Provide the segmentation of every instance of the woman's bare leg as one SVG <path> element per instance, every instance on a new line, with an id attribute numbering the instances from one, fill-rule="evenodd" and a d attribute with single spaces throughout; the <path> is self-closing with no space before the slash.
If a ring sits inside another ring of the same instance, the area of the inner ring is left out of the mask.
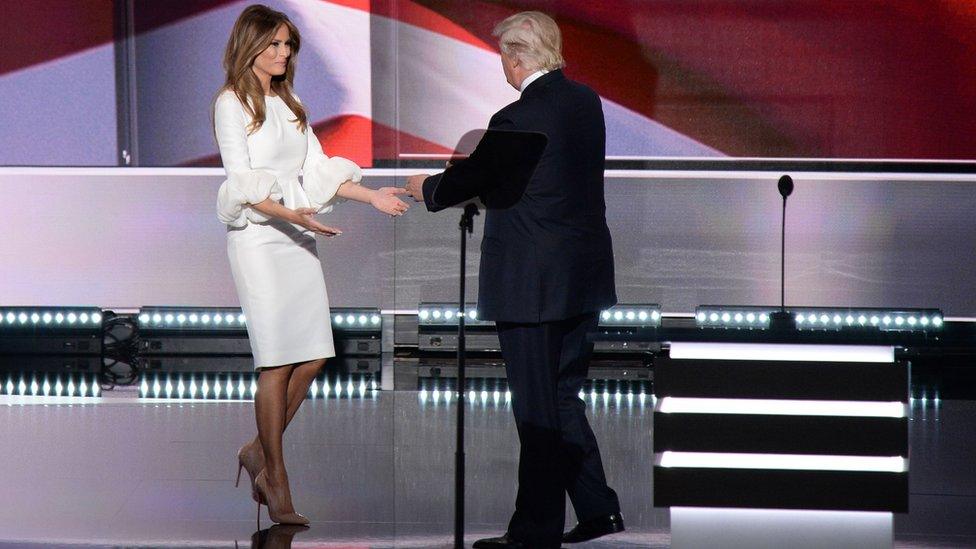
<path id="1" fill-rule="evenodd" d="M 297 364 L 294 368 L 289 381 L 287 393 L 287 414 L 285 424 L 286 429 L 294 417 L 301 405 L 306 399 L 311 383 L 321 371 L 325 363 L 325 359 L 317 359 L 312 361 Z"/>
<path id="2" fill-rule="evenodd" d="M 258 377 L 258 388 L 255 398 L 255 411 L 258 435 L 265 459 L 265 469 L 269 487 L 276 495 L 275 499 L 280 505 L 279 513 L 289 513 L 294 511 L 288 487 L 288 479 L 283 458 L 282 435 L 285 427 L 287 411 L 287 394 L 293 366 L 282 366 L 282 367 L 262 369 Z"/>
<path id="3" fill-rule="evenodd" d="M 325 363 L 325 359 L 319 359 L 293 365 L 288 382 L 286 402 L 286 413 L 283 432 L 285 430 L 306 398 L 311 383 L 320 372 Z M 265 458 L 259 454 L 263 448 L 258 436 L 250 442 L 248 451 L 253 453 L 263 462 Z"/>

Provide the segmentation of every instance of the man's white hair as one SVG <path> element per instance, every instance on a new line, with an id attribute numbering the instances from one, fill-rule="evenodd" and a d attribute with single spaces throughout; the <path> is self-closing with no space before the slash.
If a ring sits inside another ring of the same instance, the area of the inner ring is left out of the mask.
<path id="1" fill-rule="evenodd" d="M 531 71 L 542 70 L 556 70 L 566 65 L 561 53 L 562 42 L 561 33 L 555 21 L 546 14 L 536 11 L 526 11 L 510 16 L 496 25 L 492 34 L 499 39 L 500 48 L 507 55 L 518 58 L 524 68 Z"/>

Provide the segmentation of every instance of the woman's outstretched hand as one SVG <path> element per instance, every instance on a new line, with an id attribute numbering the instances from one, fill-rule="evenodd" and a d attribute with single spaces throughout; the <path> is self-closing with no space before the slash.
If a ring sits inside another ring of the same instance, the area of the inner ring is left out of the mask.
<path id="1" fill-rule="evenodd" d="M 373 207 L 382 212 L 392 216 L 399 216 L 406 212 L 409 208 L 408 204 L 399 199 L 396 195 L 406 194 L 406 189 L 395 187 L 385 187 L 375 190 L 369 202 Z"/>
<path id="2" fill-rule="evenodd" d="M 342 230 L 324 225 L 315 220 L 314 216 L 317 212 L 312 208 L 298 208 L 294 210 L 299 219 L 296 223 L 301 226 L 317 234 L 329 237 L 333 237 L 342 234 Z"/>

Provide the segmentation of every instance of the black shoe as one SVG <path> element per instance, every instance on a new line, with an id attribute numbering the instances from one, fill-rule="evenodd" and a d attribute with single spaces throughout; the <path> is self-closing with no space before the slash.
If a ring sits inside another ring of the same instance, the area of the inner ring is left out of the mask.
<path id="1" fill-rule="evenodd" d="M 473 545 L 473 549 L 559 549 L 558 544 L 546 547 L 516 540 L 511 538 L 507 532 L 504 536 L 493 538 L 487 538 L 476 541 Z"/>
<path id="2" fill-rule="evenodd" d="M 577 543 L 592 540 L 607 535 L 621 532 L 625 530 L 621 514 L 618 513 L 608 515 L 594 518 L 580 523 L 570 531 L 563 535 L 563 543 Z"/>

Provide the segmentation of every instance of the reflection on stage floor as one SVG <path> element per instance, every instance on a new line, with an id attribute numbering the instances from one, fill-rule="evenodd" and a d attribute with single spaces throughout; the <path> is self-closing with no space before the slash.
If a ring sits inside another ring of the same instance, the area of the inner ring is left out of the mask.
<path id="1" fill-rule="evenodd" d="M 254 434 L 252 403 L 242 401 L 187 401 L 138 398 L 138 391 L 103 391 L 100 399 L 0 396 L 0 418 L 4 443 L 0 458 L 0 485 L 4 490 L 0 511 L 0 547 L 450 547 L 452 541 L 454 422 L 457 402 L 441 390 L 370 391 L 362 395 L 309 399 L 284 437 L 296 508 L 313 520 L 310 529 L 272 528 L 264 509 L 258 526 L 247 488 L 234 488 L 237 446 Z M 971 469 L 976 460 L 976 401 L 915 401 L 911 426 L 911 513 L 895 516 L 895 547 L 959 547 L 976 545 L 976 476 Z M 669 511 L 652 507 L 652 399 L 600 389 L 584 394 L 594 431 L 600 442 L 609 481 L 620 496 L 628 531 L 575 547 L 588 548 L 666 547 L 670 546 Z M 504 390 L 477 391 L 467 410 L 467 541 L 504 532 L 515 495 L 517 440 Z M 571 510 L 567 508 L 567 528 L 576 522 Z"/>

